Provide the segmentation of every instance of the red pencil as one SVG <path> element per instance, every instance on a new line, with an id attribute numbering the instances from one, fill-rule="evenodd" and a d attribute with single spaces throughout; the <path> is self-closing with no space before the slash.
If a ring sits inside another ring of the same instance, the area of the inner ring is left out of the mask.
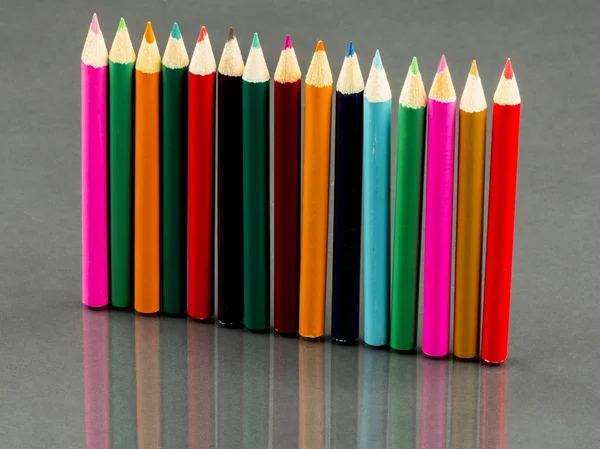
<path id="1" fill-rule="evenodd" d="M 519 130 L 521 99 L 510 59 L 508 59 L 494 96 L 490 174 L 486 262 L 481 356 L 484 361 L 490 363 L 501 363 L 507 359 L 513 247 Z"/>
<path id="2" fill-rule="evenodd" d="M 274 162 L 275 169 L 274 208 L 274 325 L 276 331 L 283 334 L 296 333 L 298 329 L 299 263 L 300 223 L 300 183 L 301 73 L 293 46 L 288 34 L 274 76 L 274 123 L 275 127 Z"/>
<path id="3" fill-rule="evenodd" d="M 214 191 L 215 93 L 216 63 L 207 32 L 203 25 L 199 35 L 189 68 L 188 154 L 188 280 L 188 315 L 197 319 L 207 319 L 213 317 L 214 275 L 213 251 L 214 245 Z"/>

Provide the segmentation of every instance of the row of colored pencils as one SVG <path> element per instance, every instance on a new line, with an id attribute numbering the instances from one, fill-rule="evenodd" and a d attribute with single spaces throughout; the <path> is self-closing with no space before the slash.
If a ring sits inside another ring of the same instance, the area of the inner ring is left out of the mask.
<path id="1" fill-rule="evenodd" d="M 174 25 L 162 60 L 149 22 L 137 58 L 122 19 L 109 55 L 95 15 L 82 56 L 83 210 L 83 303 L 95 307 L 108 305 L 130 307 L 141 313 L 187 314 L 199 320 L 213 317 L 214 274 L 213 257 L 214 190 L 217 186 L 217 318 L 223 324 L 263 331 L 270 329 L 269 121 L 270 74 L 256 33 L 245 65 L 234 33 L 231 28 L 218 67 L 204 26 L 190 62 L 178 26 Z M 446 61 L 443 56 L 427 100 L 416 58 L 411 64 L 399 99 L 395 218 L 392 267 L 390 263 L 390 166 L 392 95 L 380 55 L 377 51 L 365 86 L 352 42 L 344 61 L 336 87 L 334 223 L 333 252 L 332 339 L 351 344 L 358 339 L 360 298 L 361 232 L 363 237 L 364 340 L 367 344 L 403 350 L 416 349 L 423 193 L 425 189 L 423 351 L 430 356 L 444 356 L 449 352 L 455 143 L 456 96 Z M 302 204 L 300 200 L 301 71 L 288 35 L 274 77 L 275 192 L 274 241 L 275 331 L 315 339 L 324 336 L 327 260 L 330 147 L 333 78 L 322 41 L 318 43 L 305 79 Z M 495 95 L 481 358 L 490 362 L 503 362 L 507 356 L 520 99 L 509 59 Z M 471 359 L 479 354 L 486 121 L 485 96 L 474 61 L 460 102 L 454 330 L 454 355 Z M 215 140 L 217 159 L 216 183 L 213 169 Z M 107 100 L 111 111 L 107 127 Z"/>

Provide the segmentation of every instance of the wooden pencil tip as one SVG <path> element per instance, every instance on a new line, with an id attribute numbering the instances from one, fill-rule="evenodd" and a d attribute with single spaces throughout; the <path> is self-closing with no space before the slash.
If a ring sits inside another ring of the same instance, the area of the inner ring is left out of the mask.
<path id="1" fill-rule="evenodd" d="M 473 60 L 472 63 L 469 74 L 470 75 L 477 77 L 479 77 L 479 74 L 476 62 L 476 60 Z"/>
<path id="2" fill-rule="evenodd" d="M 230 27 L 227 39 L 227 41 L 230 41 L 236 38 L 235 33 L 233 27 Z"/>
<path id="3" fill-rule="evenodd" d="M 316 47 L 315 52 L 322 51 L 324 51 L 325 50 L 323 42 L 320 40 L 319 40 Z"/>
<path id="4" fill-rule="evenodd" d="M 145 41 L 150 44 L 154 43 L 155 39 L 155 38 L 152 27 L 151 22 L 147 22 L 146 31 L 145 29 L 144 37 Z"/>
<path id="5" fill-rule="evenodd" d="M 99 23 L 96 13 L 94 13 L 90 27 L 93 33 L 97 34 L 101 34 Z"/>
<path id="6" fill-rule="evenodd" d="M 440 73 L 448 67 L 447 64 L 446 60 L 445 55 L 442 55 L 437 71 L 437 73 Z"/>
<path id="7" fill-rule="evenodd" d="M 286 35 L 285 44 L 284 42 L 283 50 L 287 50 L 288 49 L 293 48 L 293 44 L 290 35 Z"/>
<path id="8" fill-rule="evenodd" d="M 508 79 L 512 79 L 514 76 L 511 60 L 512 59 L 508 58 L 503 72 L 504 78 Z"/>
<path id="9" fill-rule="evenodd" d="M 199 36 L 197 40 L 197 42 L 202 42 L 205 38 L 207 36 L 207 32 L 205 26 L 202 26 L 200 31 Z"/>

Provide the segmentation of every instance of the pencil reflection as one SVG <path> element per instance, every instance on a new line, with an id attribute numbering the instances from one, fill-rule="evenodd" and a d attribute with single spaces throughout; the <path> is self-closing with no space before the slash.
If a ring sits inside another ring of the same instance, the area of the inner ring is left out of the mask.
<path id="1" fill-rule="evenodd" d="M 476 449 L 477 437 L 477 421 L 479 378 L 479 364 L 459 361 L 454 361 L 452 366 L 451 409 L 450 449 Z"/>
<path id="2" fill-rule="evenodd" d="M 185 320 L 179 318 L 162 316 L 160 320 L 160 373 L 161 443 L 162 449 L 181 448 L 184 442 L 188 442 L 188 405 L 187 376 L 188 372 L 186 352 L 187 340 L 187 328 Z"/>
<path id="3" fill-rule="evenodd" d="M 188 369 L 188 408 L 189 442 L 190 449 L 211 449 L 215 447 L 214 434 L 215 430 L 214 409 L 214 348 L 216 328 L 217 327 L 188 320 L 187 333 L 188 342 L 187 347 Z"/>
<path id="4" fill-rule="evenodd" d="M 299 358 L 298 343 L 296 339 L 276 337 L 273 341 L 273 412 L 273 443 L 272 447 L 276 449 L 280 448 L 297 447 L 299 436 L 298 430 L 299 414 L 299 397 L 298 362 Z"/>
<path id="5" fill-rule="evenodd" d="M 217 340 L 216 361 L 216 406 L 217 448 L 234 449 L 242 446 L 243 388 L 242 375 L 244 350 L 243 345 L 243 339 L 244 333 L 239 330 L 218 326 L 216 332 Z"/>
<path id="6" fill-rule="evenodd" d="M 110 440 L 110 426 L 109 383 L 110 379 L 109 356 L 108 350 L 109 346 L 109 323 L 108 310 L 90 310 L 84 306 L 82 313 L 84 353 L 84 383 L 86 438 L 86 449 L 107 449 L 111 447 Z"/>
<path id="7" fill-rule="evenodd" d="M 358 351 L 355 346 L 336 345 L 331 345 L 331 380 L 330 384 L 331 392 L 331 449 L 355 449 L 358 445 L 357 433 L 352 430 L 357 428 L 359 420 L 358 408 L 359 404 L 359 362 Z"/>
<path id="8" fill-rule="evenodd" d="M 481 370 L 480 417 L 480 447 L 483 449 L 506 449 L 506 394 L 507 376 L 506 365 L 500 366 L 484 366 Z"/>
<path id="9" fill-rule="evenodd" d="M 389 367 L 389 392 L 388 396 L 389 404 L 388 426 L 389 438 L 389 448 L 415 449 L 417 442 L 416 434 L 417 424 L 416 414 L 417 404 L 417 357 L 410 355 L 392 354 L 390 358 Z"/>
<path id="10" fill-rule="evenodd" d="M 324 354 L 324 342 L 301 341 L 298 344 L 299 366 L 299 449 L 324 449 L 325 435 L 324 423 L 325 419 L 324 400 L 325 389 Z"/>
<path id="11" fill-rule="evenodd" d="M 138 432 L 138 449 L 148 449 L 161 448 L 161 432 L 160 427 L 161 423 L 160 380 L 160 317 L 149 317 L 135 314 L 135 355 L 136 377 L 137 422 Z"/>
<path id="12" fill-rule="evenodd" d="M 111 368 L 110 391 L 112 445 L 113 449 L 125 448 L 135 448 L 137 444 L 137 433 L 136 422 L 137 418 L 136 403 L 135 341 L 134 336 L 134 315 L 130 313 L 118 312 L 111 312 L 109 321 L 110 325 L 110 364 Z"/>
<path id="13" fill-rule="evenodd" d="M 446 428 L 447 418 L 446 414 L 447 404 L 448 372 L 448 363 L 443 360 L 437 360 L 423 357 L 421 365 L 421 403 L 420 426 L 420 449 L 445 449 L 446 445 Z"/>
<path id="14" fill-rule="evenodd" d="M 385 449 L 387 438 L 387 426 L 388 376 L 389 354 L 390 353 L 365 347 L 362 351 L 362 379 L 359 438 L 361 449 Z"/>

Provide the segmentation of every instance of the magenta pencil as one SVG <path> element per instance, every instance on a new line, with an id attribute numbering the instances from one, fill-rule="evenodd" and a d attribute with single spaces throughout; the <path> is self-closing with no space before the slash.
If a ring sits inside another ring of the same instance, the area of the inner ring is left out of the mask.
<path id="1" fill-rule="evenodd" d="M 430 356 L 439 357 L 447 355 L 449 347 L 452 233 L 454 164 L 455 136 L 456 96 L 447 64 L 444 55 L 442 57 L 429 94 L 427 137 L 427 168 L 424 267 L 423 336 L 422 348 L 424 353 Z"/>
<path id="2" fill-rule="evenodd" d="M 100 307 L 107 306 L 109 301 L 108 282 L 108 228 L 107 205 L 107 86 L 108 54 L 96 14 L 94 14 L 81 57 L 81 87 L 82 185 L 82 303 L 91 307 Z"/>
<path id="3" fill-rule="evenodd" d="M 111 443 L 110 422 L 110 374 L 109 351 L 109 318 L 108 311 L 101 311 L 97 313 L 85 308 L 82 311 L 83 331 L 84 391 L 86 433 L 86 449 L 110 448 Z"/>

